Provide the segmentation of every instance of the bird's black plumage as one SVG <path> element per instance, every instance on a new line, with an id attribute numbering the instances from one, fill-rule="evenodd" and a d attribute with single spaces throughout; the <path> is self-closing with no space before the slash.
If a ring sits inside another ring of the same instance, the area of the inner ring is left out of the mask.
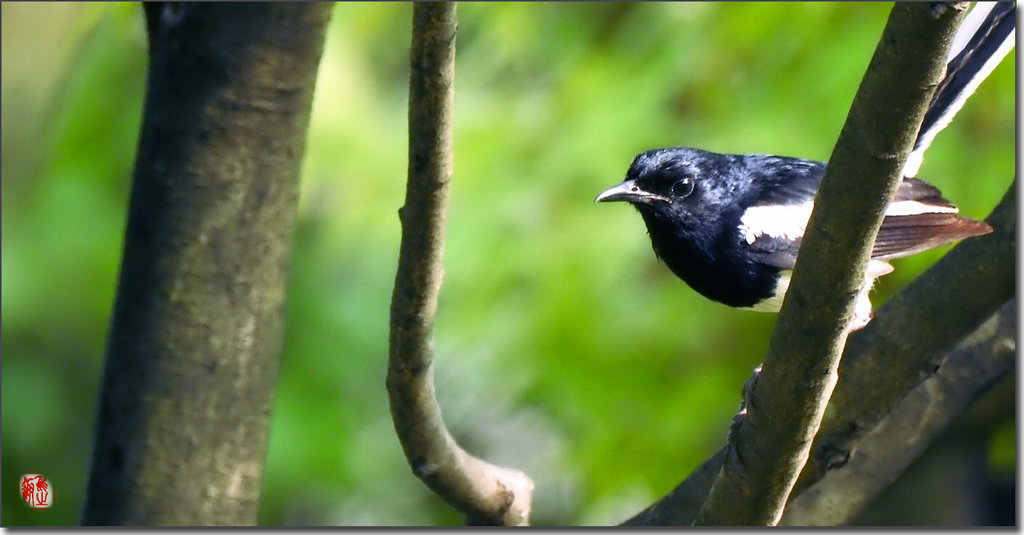
<path id="1" fill-rule="evenodd" d="M 704 296 L 727 305 L 762 310 L 779 310 L 825 166 L 822 162 L 782 156 L 719 154 L 685 146 L 645 151 L 634 158 L 624 182 L 600 194 L 595 201 L 627 201 L 636 207 L 646 224 L 655 253 L 679 277 Z M 942 129 L 1013 43 L 1013 7 L 987 5 L 968 16 L 975 19 L 965 35 L 957 35 L 961 47 L 950 52 L 948 74 L 932 101 L 925 124 L 904 169 L 905 177 L 888 206 L 873 249 L 852 327 L 863 327 L 872 316 L 867 295 L 874 278 L 893 271 L 887 260 L 919 252 L 956 240 L 992 232 L 988 224 L 957 216 L 957 208 L 942 196 L 938 189 L 914 177 L 922 156 L 937 131 Z"/>
<path id="2" fill-rule="evenodd" d="M 776 311 L 780 304 L 788 271 L 794 267 L 802 236 L 826 164 L 821 162 L 780 156 L 719 154 L 692 148 L 677 147 L 647 151 L 635 157 L 624 182 L 599 196 L 598 201 L 628 201 L 636 207 L 647 226 L 655 253 L 673 272 L 705 297 L 732 306 Z M 935 188 L 915 178 L 902 181 L 877 238 L 870 275 L 878 276 L 892 270 L 883 260 L 903 256 L 958 239 L 991 231 L 986 224 L 956 216 L 956 208 Z"/>
<path id="3" fill-rule="evenodd" d="M 675 274 L 704 296 L 731 306 L 750 307 L 773 296 L 781 267 L 759 261 L 753 253 L 771 254 L 774 250 L 788 250 L 790 245 L 779 241 L 758 240 L 756 249 L 747 243 L 741 228 L 743 215 L 747 207 L 768 202 L 786 205 L 797 205 L 813 197 L 821 172 L 821 163 L 798 159 L 755 155 L 726 155 L 688 148 L 650 150 L 637 156 L 626 175 L 631 191 L 618 198 L 605 196 L 599 200 L 628 200 L 634 204 L 646 223 L 655 252 Z"/>

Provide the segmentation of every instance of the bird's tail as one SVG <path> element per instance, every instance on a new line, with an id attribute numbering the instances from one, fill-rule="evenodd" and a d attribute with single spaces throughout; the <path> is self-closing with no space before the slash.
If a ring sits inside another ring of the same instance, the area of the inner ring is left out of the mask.
<path id="1" fill-rule="evenodd" d="M 934 139 L 937 133 L 947 126 L 969 97 L 1010 51 L 1014 47 L 1015 35 L 1015 1 L 1002 2 L 978 2 L 964 20 L 954 37 L 947 61 L 946 74 L 936 90 L 927 110 L 914 147 L 904 166 L 903 177 L 915 177 L 922 162 L 924 153 Z"/>

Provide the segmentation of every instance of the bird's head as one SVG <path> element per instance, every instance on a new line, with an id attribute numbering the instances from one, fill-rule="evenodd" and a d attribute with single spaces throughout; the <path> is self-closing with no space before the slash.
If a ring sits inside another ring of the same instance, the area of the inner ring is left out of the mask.
<path id="1" fill-rule="evenodd" d="M 645 219 L 649 228 L 655 223 L 671 224 L 682 230 L 699 228 L 715 222 L 729 201 L 731 184 L 717 175 L 718 171 L 707 171 L 731 168 L 728 162 L 715 161 L 727 156 L 690 148 L 677 148 L 648 150 L 635 157 L 627 173 L 625 181 L 603 192 L 596 198 L 595 202 L 625 201 L 634 205 Z"/>

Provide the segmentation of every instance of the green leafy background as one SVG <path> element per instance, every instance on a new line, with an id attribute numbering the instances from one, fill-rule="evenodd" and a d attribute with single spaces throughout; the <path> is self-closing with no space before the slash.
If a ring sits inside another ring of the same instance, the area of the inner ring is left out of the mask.
<path id="1" fill-rule="evenodd" d="M 891 7 L 882 3 L 472 3 L 459 5 L 454 173 L 442 294 L 436 330 L 437 384 L 447 422 L 464 447 L 494 462 L 522 468 L 535 479 L 534 521 L 539 524 L 606 524 L 620 522 L 666 492 L 723 443 L 743 383 L 765 351 L 775 315 L 734 310 L 702 299 L 656 262 L 640 218 L 626 205 L 593 205 L 595 194 L 620 181 L 634 154 L 649 148 L 684 144 L 721 152 L 756 152 L 827 159 Z M 2 492 L 4 525 L 64 525 L 78 522 L 88 465 L 95 400 L 115 286 L 144 86 L 147 47 L 138 4 L 2 4 Z M 410 4 L 340 3 L 334 9 L 317 89 L 303 177 L 281 375 L 276 400 L 260 523 L 270 525 L 457 525 L 461 519 L 413 477 L 394 435 L 384 385 L 390 295 L 399 245 L 398 209 L 404 198 Z M 985 217 L 1008 187 L 1015 173 L 1014 61 L 1012 52 L 930 150 L 921 172 L 971 217 Z M 1012 406 L 1004 422 L 984 430 L 989 477 L 1014 478 Z M 19 501 L 17 478 L 27 471 L 47 474 L 55 492 L 54 509 L 34 512 Z M 938 258 L 941 250 L 897 262 L 897 271 L 881 281 L 872 300 L 881 303 Z"/>

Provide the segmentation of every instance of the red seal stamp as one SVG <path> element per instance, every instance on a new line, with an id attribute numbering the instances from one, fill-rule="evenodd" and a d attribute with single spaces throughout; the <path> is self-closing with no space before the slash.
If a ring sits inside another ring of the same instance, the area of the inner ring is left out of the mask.
<path id="1" fill-rule="evenodd" d="M 43 474 L 24 474 L 21 478 L 20 487 L 23 500 L 31 507 L 35 509 L 45 509 L 52 507 L 53 497 L 53 489 L 48 479 Z"/>

